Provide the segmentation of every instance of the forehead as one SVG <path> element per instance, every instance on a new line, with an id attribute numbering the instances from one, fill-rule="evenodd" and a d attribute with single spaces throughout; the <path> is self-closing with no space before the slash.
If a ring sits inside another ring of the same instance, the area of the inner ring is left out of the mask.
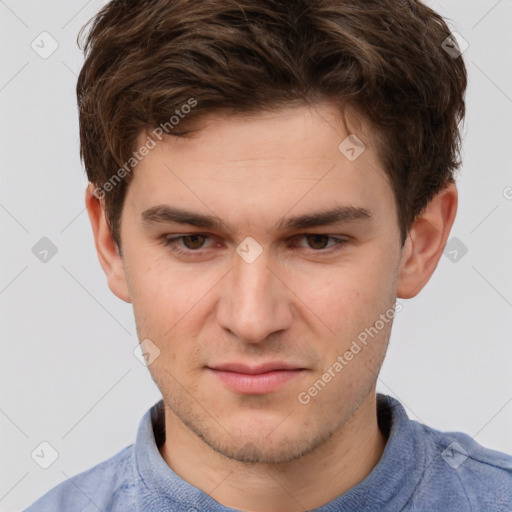
<path id="1" fill-rule="evenodd" d="M 393 208 L 392 190 L 378 157 L 376 145 L 370 130 L 361 119 L 356 119 L 357 133 L 350 131 L 339 112 L 331 105 L 319 105 L 315 107 L 299 107 L 247 116 L 220 114 L 207 115 L 194 128 L 192 133 L 184 137 L 169 136 L 162 140 L 136 167 L 128 192 L 131 201 L 135 201 L 139 212 L 157 204 L 171 203 L 179 208 L 192 205 L 206 214 L 208 209 L 229 214 L 231 210 L 246 211 L 252 207 L 254 211 L 278 214 L 287 208 L 299 214 L 301 209 L 311 210 L 318 202 L 363 207 L 373 210 L 380 204 L 384 208 Z M 143 144 L 145 137 L 141 136 L 138 143 Z"/>
<path id="2" fill-rule="evenodd" d="M 211 162 L 221 161 L 225 163 L 231 161 L 261 161 L 274 159 L 317 160 L 324 159 L 329 161 L 338 156 L 340 142 L 351 134 L 357 135 L 371 151 L 377 151 L 370 125 L 348 107 L 342 112 L 332 104 L 326 102 L 310 105 L 249 114 L 228 112 L 205 114 L 189 128 L 186 117 L 182 122 L 185 131 L 191 130 L 186 137 L 166 136 L 160 147 L 175 152 L 181 148 L 194 147 L 194 154 L 198 149 L 206 148 Z M 142 144 L 144 140 L 142 135 L 139 140 Z M 347 124 L 350 119 L 350 128 Z"/>

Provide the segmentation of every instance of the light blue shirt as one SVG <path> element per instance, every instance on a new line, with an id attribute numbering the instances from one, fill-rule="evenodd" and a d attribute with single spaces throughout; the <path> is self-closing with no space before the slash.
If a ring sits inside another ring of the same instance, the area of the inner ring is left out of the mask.
<path id="1" fill-rule="evenodd" d="M 409 419 L 403 407 L 396 399 L 378 394 L 378 412 L 379 426 L 388 439 L 382 458 L 365 480 L 315 511 L 323 512 L 512 512 L 512 456 L 482 447 L 465 433 L 443 433 Z M 158 448 L 164 440 L 163 405 L 161 400 L 145 414 L 140 423 L 135 443 L 125 448 L 111 458 L 55 487 L 24 512 L 163 512 L 232 511 L 175 474 L 160 455 Z"/>

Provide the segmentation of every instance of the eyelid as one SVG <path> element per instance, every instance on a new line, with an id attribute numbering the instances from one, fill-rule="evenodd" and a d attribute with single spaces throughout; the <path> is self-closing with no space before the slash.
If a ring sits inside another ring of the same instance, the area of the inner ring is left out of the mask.
<path id="1" fill-rule="evenodd" d="M 187 233 L 171 235 L 164 235 L 162 238 L 162 242 L 165 246 L 169 245 L 173 242 L 176 242 L 190 236 L 200 236 L 204 237 L 208 240 L 213 240 L 214 236 L 209 234 L 196 232 L 198 233 Z M 195 250 L 197 251 L 189 250 L 192 252 L 197 252 L 201 249 Z"/>
<path id="2" fill-rule="evenodd" d="M 162 243 L 165 247 L 169 247 L 174 253 L 185 255 L 200 255 L 212 247 L 203 247 L 196 249 L 189 249 L 177 243 L 186 237 L 193 236 L 201 236 L 206 238 L 206 241 L 213 243 L 215 238 L 219 238 L 218 236 L 199 232 L 194 232 L 190 233 L 185 233 L 162 236 Z M 327 254 L 341 249 L 350 242 L 350 237 L 343 235 L 333 235 L 326 233 L 316 233 L 307 232 L 303 233 L 299 233 L 287 238 L 288 242 L 299 238 L 303 239 L 308 236 L 323 236 L 328 237 L 329 241 L 334 241 L 335 243 L 323 249 L 316 249 L 305 247 L 292 247 L 292 250 L 301 249 L 301 248 L 314 254 Z"/>
<path id="3" fill-rule="evenodd" d="M 315 249 L 309 248 L 309 250 L 315 253 L 321 254 L 322 253 L 328 253 L 332 249 L 340 248 L 345 245 L 349 242 L 349 237 L 345 236 L 332 235 L 327 233 L 312 233 L 308 232 L 306 233 L 302 233 L 292 236 L 291 240 L 298 238 L 302 238 L 310 236 L 321 236 L 327 237 L 330 242 L 334 240 L 334 244 L 324 249 Z"/>

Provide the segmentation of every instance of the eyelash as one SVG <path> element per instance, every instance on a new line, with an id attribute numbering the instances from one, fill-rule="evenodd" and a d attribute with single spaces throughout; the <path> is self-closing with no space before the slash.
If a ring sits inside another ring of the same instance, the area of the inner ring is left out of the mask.
<path id="1" fill-rule="evenodd" d="M 212 237 L 206 234 L 200 233 L 189 233 L 191 234 L 186 234 L 163 237 L 162 242 L 163 246 L 169 248 L 178 255 L 195 256 L 193 255 L 201 256 L 203 252 L 209 250 L 200 248 L 195 250 L 186 248 L 182 246 L 178 245 L 178 243 L 187 237 L 194 236 L 199 236 L 204 237 L 208 240 L 212 240 Z M 302 233 L 291 238 L 291 239 L 304 238 L 310 236 L 328 237 L 329 241 L 334 241 L 334 244 L 324 249 L 310 249 L 313 254 L 329 254 L 340 250 L 350 241 L 347 239 L 320 233 Z"/>

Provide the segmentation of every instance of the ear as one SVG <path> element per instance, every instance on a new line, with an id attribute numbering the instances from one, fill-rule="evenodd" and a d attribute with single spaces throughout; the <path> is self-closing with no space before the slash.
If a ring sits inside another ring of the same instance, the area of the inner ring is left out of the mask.
<path id="1" fill-rule="evenodd" d="M 457 212 L 458 194 L 455 183 L 450 183 L 430 201 L 423 212 L 418 216 L 410 230 L 403 249 L 397 290 L 397 297 L 406 299 L 416 296 L 429 280 L 438 264 L 444 249 Z"/>
<path id="2" fill-rule="evenodd" d="M 131 302 L 130 294 L 126 278 L 124 265 L 117 245 L 112 236 L 108 225 L 104 208 L 104 202 L 94 195 L 95 186 L 90 183 L 86 190 L 86 194 L 85 201 L 94 236 L 95 244 L 100 264 L 107 277 L 107 281 L 110 289 L 115 295 L 126 302 Z"/>

